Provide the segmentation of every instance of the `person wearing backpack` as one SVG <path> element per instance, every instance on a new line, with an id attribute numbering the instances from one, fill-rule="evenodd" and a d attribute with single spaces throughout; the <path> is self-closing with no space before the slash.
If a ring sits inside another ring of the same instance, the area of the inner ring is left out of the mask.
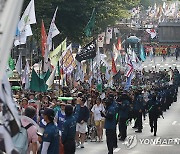
<path id="1" fill-rule="evenodd" d="M 31 120 L 28 120 L 24 118 L 25 119 L 21 119 L 22 125 L 27 131 L 28 141 L 28 152 L 29 154 L 31 150 L 34 153 L 32 154 L 36 154 L 38 149 L 37 142 L 38 144 L 38 139 L 37 130 L 36 126 L 33 125 L 30 121 Z M 35 117 L 36 113 L 36 109 L 32 106 L 28 106 L 25 110 L 25 116 L 31 119 L 33 119 Z"/>
<path id="2" fill-rule="evenodd" d="M 25 109 L 25 116 L 21 118 L 21 121 L 22 125 L 19 131 L 19 133 L 14 136 L 13 136 L 12 140 L 14 144 L 14 146 L 18 152 L 20 154 L 29 154 L 31 150 L 34 154 L 38 153 L 37 152 L 37 145 L 38 137 L 36 133 L 37 133 L 37 128 L 31 123 L 33 118 L 34 118 L 36 111 L 34 107 L 30 106 Z"/>

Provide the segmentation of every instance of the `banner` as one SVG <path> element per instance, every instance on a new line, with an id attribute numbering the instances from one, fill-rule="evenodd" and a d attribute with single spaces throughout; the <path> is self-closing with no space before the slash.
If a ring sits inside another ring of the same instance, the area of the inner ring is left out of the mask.
<path id="1" fill-rule="evenodd" d="M 95 58 L 96 54 L 96 43 L 94 39 L 93 41 L 86 45 L 80 52 L 80 54 L 79 52 L 76 56 L 76 60 L 80 62 L 83 60 L 91 59 Z"/>
<path id="2" fill-rule="evenodd" d="M 67 49 L 62 55 L 60 59 L 60 65 L 62 65 L 64 73 L 67 74 L 71 74 L 71 73 L 74 69 L 76 66 L 76 64 L 74 58 L 72 54 L 72 44 L 70 44 L 67 48 Z"/>

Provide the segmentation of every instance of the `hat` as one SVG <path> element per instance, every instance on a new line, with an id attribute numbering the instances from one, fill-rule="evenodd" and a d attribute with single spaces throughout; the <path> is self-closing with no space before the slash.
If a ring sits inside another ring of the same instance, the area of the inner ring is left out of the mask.
<path id="1" fill-rule="evenodd" d="M 46 108 L 43 113 L 45 115 L 46 115 L 51 118 L 54 118 L 55 116 L 54 110 L 50 108 Z"/>

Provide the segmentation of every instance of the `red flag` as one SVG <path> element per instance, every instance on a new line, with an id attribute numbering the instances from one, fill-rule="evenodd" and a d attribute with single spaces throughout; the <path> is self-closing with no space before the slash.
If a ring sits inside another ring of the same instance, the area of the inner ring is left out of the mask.
<path id="1" fill-rule="evenodd" d="M 116 46 L 117 50 L 121 50 L 122 49 L 121 42 L 121 38 L 118 38 Z"/>
<path id="2" fill-rule="evenodd" d="M 47 40 L 47 36 L 44 24 L 43 20 L 42 19 L 41 32 L 41 47 L 42 55 L 44 58 L 46 45 Z"/>
<path id="3" fill-rule="evenodd" d="M 112 56 L 112 71 L 113 75 L 117 74 L 117 71 L 114 59 Z"/>

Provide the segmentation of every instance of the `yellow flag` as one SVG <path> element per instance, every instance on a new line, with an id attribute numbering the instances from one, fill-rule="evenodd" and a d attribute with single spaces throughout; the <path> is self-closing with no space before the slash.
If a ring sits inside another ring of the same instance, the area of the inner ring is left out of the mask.
<path id="1" fill-rule="evenodd" d="M 56 66 L 59 60 L 62 53 L 62 52 L 66 50 L 66 38 L 55 50 L 50 53 L 50 55 L 51 65 Z"/>

